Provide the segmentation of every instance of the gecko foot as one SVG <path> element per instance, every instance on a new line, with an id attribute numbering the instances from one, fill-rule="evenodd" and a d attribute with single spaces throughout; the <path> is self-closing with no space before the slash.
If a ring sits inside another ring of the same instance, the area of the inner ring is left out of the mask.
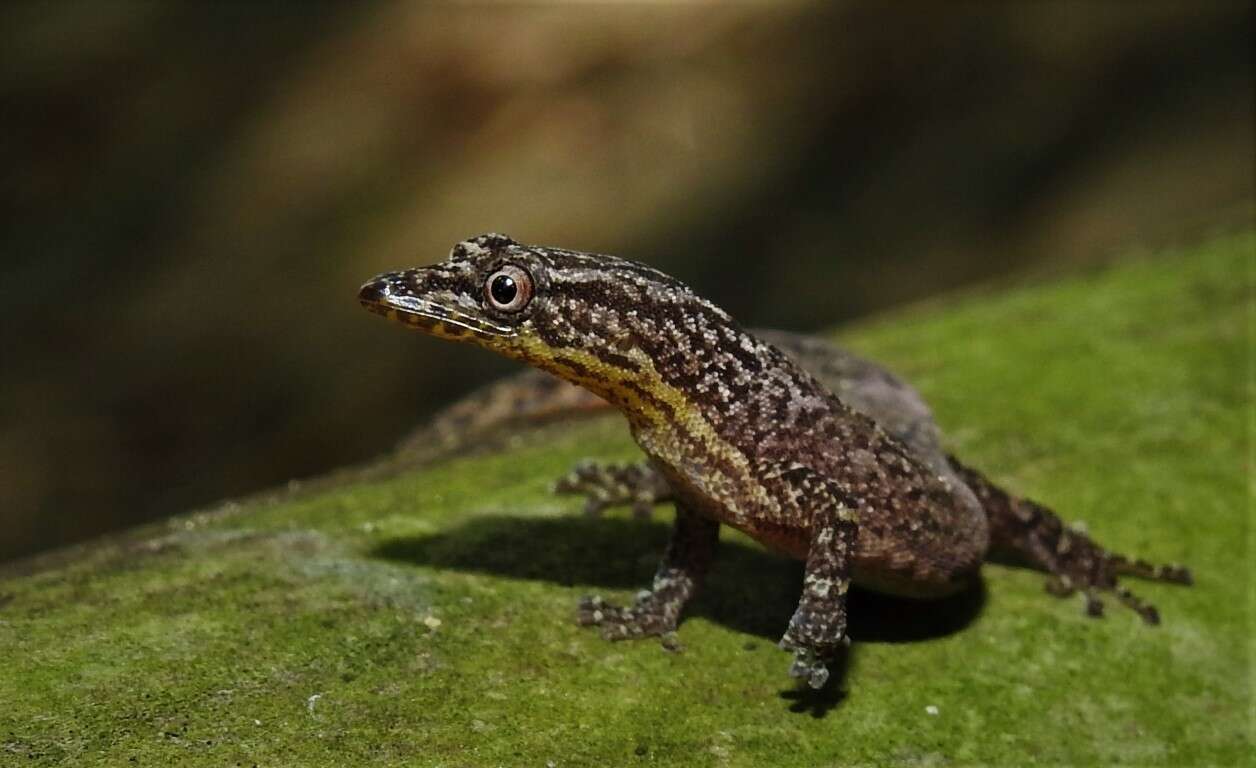
<path id="1" fill-rule="evenodd" d="M 1105 591 L 1110 592 L 1116 596 L 1119 602 L 1134 611 L 1149 625 L 1158 625 L 1160 621 L 1159 613 L 1156 607 L 1135 595 L 1127 588 L 1116 583 L 1115 576 L 1098 584 L 1083 582 L 1079 584 L 1067 574 L 1052 574 L 1046 581 L 1045 588 L 1048 593 L 1058 597 L 1067 597 L 1080 592 L 1084 600 L 1084 610 L 1086 615 L 1093 618 L 1102 618 L 1105 613 L 1105 605 L 1100 595 Z"/>
<path id="2" fill-rule="evenodd" d="M 1135 612 L 1149 625 L 1157 625 L 1160 621 L 1159 613 L 1155 606 L 1141 599 L 1119 582 L 1119 577 L 1129 575 L 1147 579 L 1186 585 L 1193 584 L 1193 577 L 1188 569 L 1179 565 L 1153 565 L 1142 560 L 1131 560 L 1122 555 L 1109 552 L 1092 540 L 1081 530 L 1065 527 L 1058 531 L 1051 558 L 1047 559 L 1050 574 L 1045 584 L 1046 592 L 1059 597 L 1067 597 L 1079 592 L 1083 595 L 1086 615 L 1097 618 L 1103 616 L 1105 608 L 1101 593 L 1114 594 L 1119 602 Z"/>
<path id="3" fill-rule="evenodd" d="M 676 630 L 680 611 L 680 605 L 672 606 L 656 597 L 655 592 L 641 591 L 634 606 L 628 608 L 609 603 L 598 596 L 584 596 L 578 604 L 577 621 L 581 626 L 600 626 L 602 635 L 605 639 L 614 641 L 652 636 L 664 636 L 665 641 Z M 672 641 L 664 645 L 679 647 L 672 636 Z"/>
<path id="4" fill-rule="evenodd" d="M 585 497 L 585 513 L 590 516 L 597 517 L 607 508 L 622 505 L 631 505 L 636 518 L 650 518 L 655 504 L 668 500 L 671 496 L 670 488 L 660 474 L 649 464 L 644 462 L 632 464 L 602 464 L 586 461 L 578 464 L 566 475 L 554 483 L 553 491 L 560 494 L 581 495 Z"/>
<path id="5" fill-rule="evenodd" d="M 780 649 L 794 652 L 794 658 L 789 671 L 790 676 L 817 690 L 823 688 L 830 676 L 829 665 L 836 657 L 839 651 L 849 646 L 849 636 L 843 635 L 836 645 L 819 646 L 801 639 L 796 634 L 792 625 L 778 643 Z"/>

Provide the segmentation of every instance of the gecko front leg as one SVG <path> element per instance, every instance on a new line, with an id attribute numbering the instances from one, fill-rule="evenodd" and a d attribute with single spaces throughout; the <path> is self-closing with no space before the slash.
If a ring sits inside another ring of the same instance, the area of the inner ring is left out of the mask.
<path id="1" fill-rule="evenodd" d="M 654 577 L 651 589 L 641 591 L 632 607 L 619 607 L 593 595 L 581 599 L 577 618 L 580 624 L 600 626 L 605 639 L 616 640 L 668 634 L 676 629 L 683 608 L 700 586 L 713 558 L 718 539 L 719 523 L 689 510 L 677 503 L 675 523 L 667 549 Z"/>
<path id="2" fill-rule="evenodd" d="M 573 469 L 554 484 L 553 491 L 558 494 L 581 495 L 585 497 L 585 513 L 592 517 L 599 516 L 604 509 L 614 506 L 631 504 L 635 518 L 650 519 L 654 505 L 673 499 L 673 492 L 665 478 L 651 462 L 644 462 L 621 464 L 585 461 L 576 465 Z"/>
<path id="3" fill-rule="evenodd" d="M 854 554 L 858 529 L 856 508 L 831 481 L 806 467 L 793 467 L 776 476 L 787 483 L 790 512 L 806 521 L 810 539 L 804 574 L 803 593 L 779 646 L 796 654 L 789 675 L 806 682 L 813 689 L 823 688 L 829 677 L 829 664 L 843 647 L 848 645 L 846 601 L 851 579 L 851 562 Z"/>

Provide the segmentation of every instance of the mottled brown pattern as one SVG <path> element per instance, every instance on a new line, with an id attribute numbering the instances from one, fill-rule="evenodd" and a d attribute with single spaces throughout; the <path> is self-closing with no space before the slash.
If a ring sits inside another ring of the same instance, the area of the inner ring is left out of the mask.
<path id="1" fill-rule="evenodd" d="M 1018 560 L 1051 573 L 1049 587 L 1059 595 L 1083 590 L 1090 614 L 1101 612 L 1098 590 L 1112 591 L 1151 623 L 1159 619 L 1154 610 L 1117 585 L 1118 573 L 1188 582 L 1185 569 L 1158 568 L 1112 555 L 1040 505 L 1014 498 L 944 454 L 929 410 L 914 390 L 879 367 L 817 341 L 771 332 L 751 334 L 685 285 L 644 265 L 608 256 L 523 245 L 501 235 L 486 235 L 458 244 L 442 265 L 381 275 L 362 287 L 359 298 L 368 309 L 433 335 L 477 344 L 572 381 L 623 412 L 633 435 L 651 461 L 651 468 L 577 469 L 563 490 L 586 492 L 599 508 L 614 499 L 644 504 L 670 497 L 677 505 L 676 528 L 653 585 L 628 609 L 590 597 L 581 604 L 581 622 L 599 624 L 611 639 L 670 633 L 708 569 L 720 523 L 731 525 L 779 551 L 805 561 L 803 594 L 780 644 L 796 655 L 791 674 L 818 688 L 828 679 L 827 663 L 846 641 L 846 592 L 851 583 L 915 598 L 947 595 L 971 583 L 988 553 Z M 506 270 L 520 290 L 488 292 L 486 282 Z M 522 399 L 538 411 L 545 398 Z"/>

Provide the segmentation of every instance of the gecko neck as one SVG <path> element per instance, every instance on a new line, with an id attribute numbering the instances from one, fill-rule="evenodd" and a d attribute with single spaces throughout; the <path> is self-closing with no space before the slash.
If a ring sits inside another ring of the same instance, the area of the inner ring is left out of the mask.
<path id="1" fill-rule="evenodd" d="M 656 360 L 639 346 L 617 350 L 577 347 L 556 347 L 537 341 L 526 341 L 518 347 L 516 356 L 523 361 L 586 389 L 601 397 L 625 415 L 634 431 L 666 429 L 680 421 L 701 418 L 699 410 L 686 393 L 665 379 Z"/>

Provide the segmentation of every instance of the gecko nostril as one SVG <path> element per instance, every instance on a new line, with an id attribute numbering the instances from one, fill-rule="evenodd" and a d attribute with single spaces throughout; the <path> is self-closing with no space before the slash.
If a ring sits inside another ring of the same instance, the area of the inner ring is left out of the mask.
<path id="1" fill-rule="evenodd" d="M 377 278 L 369 281 L 360 287 L 358 296 L 359 300 L 365 302 L 381 302 L 389 296 L 390 292 L 389 281 Z"/>

